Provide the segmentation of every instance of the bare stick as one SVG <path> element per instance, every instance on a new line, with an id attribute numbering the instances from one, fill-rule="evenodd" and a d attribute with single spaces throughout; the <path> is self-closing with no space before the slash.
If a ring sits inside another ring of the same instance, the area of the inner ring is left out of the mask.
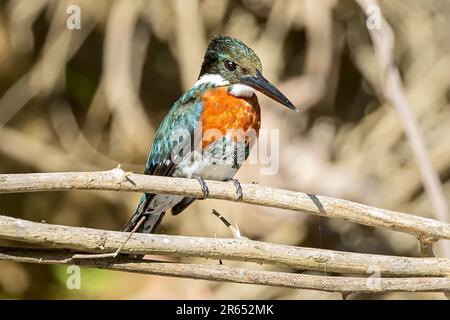
<path id="1" fill-rule="evenodd" d="M 216 210 L 214 209 L 212 209 L 212 214 L 217 217 L 220 221 L 224 223 L 224 224 L 230 231 L 235 239 L 239 239 L 244 238 L 246 238 L 241 235 L 238 225 L 234 226 L 223 216 Z"/>
<path id="2" fill-rule="evenodd" d="M 272 188 L 251 184 L 242 184 L 243 197 L 242 202 L 270 207 L 293 210 L 315 215 L 342 219 L 369 226 L 382 228 L 409 233 L 428 241 L 434 241 L 440 239 L 450 239 L 450 224 L 443 222 L 414 215 L 378 208 L 340 199 Z M 109 190 L 188 195 L 200 198 L 203 194 L 196 180 L 133 174 L 127 174 L 122 170 L 117 168 L 109 171 L 91 172 L 70 172 L 23 174 L 0 174 L 0 193 L 34 192 L 39 191 L 57 191 L 78 189 L 83 190 Z M 210 198 L 234 201 L 236 196 L 234 186 L 225 182 L 207 181 Z M 133 184 L 128 181 L 133 180 Z"/>
<path id="3" fill-rule="evenodd" d="M 369 32 L 378 58 L 381 70 L 381 80 L 383 84 L 381 87 L 386 100 L 396 109 L 400 116 L 407 137 L 417 162 L 422 178 L 425 189 L 433 207 L 436 218 L 444 222 L 450 222 L 450 218 L 448 204 L 438 175 L 434 169 L 423 136 L 406 95 L 397 65 L 395 64 L 393 52 L 394 44 L 394 35 L 392 29 L 381 14 L 379 28 L 369 28 Z M 375 6 L 379 7 L 378 1 L 374 0 L 356 0 L 367 14 L 369 6 Z M 445 255 L 450 257 L 450 243 L 444 242 L 443 244 Z"/>
<path id="4" fill-rule="evenodd" d="M 132 236 L 142 224 L 145 221 L 146 217 L 142 216 L 136 225 L 126 238 L 120 245 L 116 250 L 115 252 L 102 254 L 76 254 L 70 258 L 72 259 L 70 260 L 78 259 L 82 259 L 103 258 L 113 258 L 117 257 L 122 250 L 125 245 L 130 239 Z"/>
<path id="5" fill-rule="evenodd" d="M 367 275 L 375 266 L 382 276 L 426 276 L 441 277 L 450 275 L 450 258 L 414 258 L 363 254 L 281 245 L 243 239 L 227 239 L 175 236 L 136 233 L 126 242 L 121 251 L 130 254 L 144 255 L 149 254 L 165 255 L 175 257 L 196 257 L 212 259 L 219 259 L 270 264 L 305 270 L 323 271 L 325 267 L 330 272 Z M 114 251 L 122 245 L 129 235 L 128 233 L 95 229 L 54 225 L 33 222 L 5 216 L 0 216 L 0 238 L 35 244 L 56 249 L 67 249 L 90 253 L 101 253 Z"/>
<path id="6" fill-rule="evenodd" d="M 239 283 L 276 286 L 283 287 L 347 293 L 381 293 L 401 291 L 406 292 L 432 292 L 450 290 L 450 278 L 435 278 L 431 277 L 417 278 L 379 278 L 375 283 L 364 277 L 337 277 L 287 273 L 281 272 L 249 270 L 221 265 L 206 265 L 141 261 L 130 258 L 121 257 L 115 259 L 79 260 L 78 265 L 86 267 L 90 267 L 127 272 L 168 276 L 217 281 L 225 281 Z M 67 259 L 71 257 L 70 253 L 26 249 L 0 248 L 0 260 L 29 263 L 50 264 L 68 264 Z"/>

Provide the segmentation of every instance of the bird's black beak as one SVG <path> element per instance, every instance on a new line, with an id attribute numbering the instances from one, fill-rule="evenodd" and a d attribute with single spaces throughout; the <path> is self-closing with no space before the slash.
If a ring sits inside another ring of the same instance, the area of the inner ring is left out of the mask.
<path id="1" fill-rule="evenodd" d="M 255 76 L 245 76 L 240 78 L 239 81 L 241 83 L 249 86 L 259 91 L 274 100 L 289 108 L 290 109 L 298 112 L 299 110 L 290 102 L 288 98 L 283 95 L 278 89 L 262 76 L 262 75 L 258 70 Z"/>

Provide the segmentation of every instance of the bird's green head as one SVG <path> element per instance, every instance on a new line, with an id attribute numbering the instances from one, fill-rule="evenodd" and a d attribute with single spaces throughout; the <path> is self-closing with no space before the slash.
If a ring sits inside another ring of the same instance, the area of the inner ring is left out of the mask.
<path id="1" fill-rule="evenodd" d="M 241 41 L 228 36 L 219 35 L 213 37 L 210 42 L 206 51 L 200 73 L 198 83 L 204 83 L 211 82 L 217 85 L 225 85 L 229 86 L 232 94 L 245 96 L 249 94 L 253 95 L 253 89 L 257 90 L 293 110 L 298 111 L 292 103 L 274 86 L 262 76 L 262 65 L 260 60 L 254 51 Z"/>
<path id="2" fill-rule="evenodd" d="M 204 60 L 200 73 L 200 77 L 206 74 L 220 75 L 231 84 L 239 83 L 240 77 L 256 75 L 257 70 L 262 74 L 262 67 L 261 62 L 255 52 L 241 41 L 231 37 L 219 35 L 212 38 L 205 53 Z"/>

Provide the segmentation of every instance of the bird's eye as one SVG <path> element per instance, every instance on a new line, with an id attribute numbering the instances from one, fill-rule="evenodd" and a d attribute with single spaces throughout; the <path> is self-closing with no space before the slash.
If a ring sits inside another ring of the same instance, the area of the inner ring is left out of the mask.
<path id="1" fill-rule="evenodd" d="M 235 71 L 237 66 L 236 65 L 233 61 L 227 60 L 225 60 L 224 64 L 226 68 L 230 71 Z"/>

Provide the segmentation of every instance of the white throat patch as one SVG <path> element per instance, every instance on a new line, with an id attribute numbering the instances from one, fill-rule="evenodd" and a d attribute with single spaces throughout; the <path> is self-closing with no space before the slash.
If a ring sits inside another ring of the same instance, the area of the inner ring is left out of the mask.
<path id="1" fill-rule="evenodd" d="M 256 91 L 252 88 L 246 85 L 240 84 L 234 84 L 229 92 L 232 95 L 236 97 L 247 98 L 252 97 L 255 92 Z"/>
<path id="2" fill-rule="evenodd" d="M 194 84 L 194 88 L 195 87 L 205 84 L 212 84 L 218 86 L 230 85 L 228 84 L 230 83 L 221 76 L 222 75 L 209 74 L 205 74 Z"/>
<path id="3" fill-rule="evenodd" d="M 211 84 L 217 86 L 225 86 L 230 85 L 229 81 L 225 80 L 221 75 L 211 74 L 204 74 L 201 78 L 197 80 L 193 87 L 197 87 L 204 84 Z M 242 84 L 233 84 L 229 93 L 235 97 L 246 98 L 251 97 L 255 93 L 254 89 L 246 85 Z"/>

